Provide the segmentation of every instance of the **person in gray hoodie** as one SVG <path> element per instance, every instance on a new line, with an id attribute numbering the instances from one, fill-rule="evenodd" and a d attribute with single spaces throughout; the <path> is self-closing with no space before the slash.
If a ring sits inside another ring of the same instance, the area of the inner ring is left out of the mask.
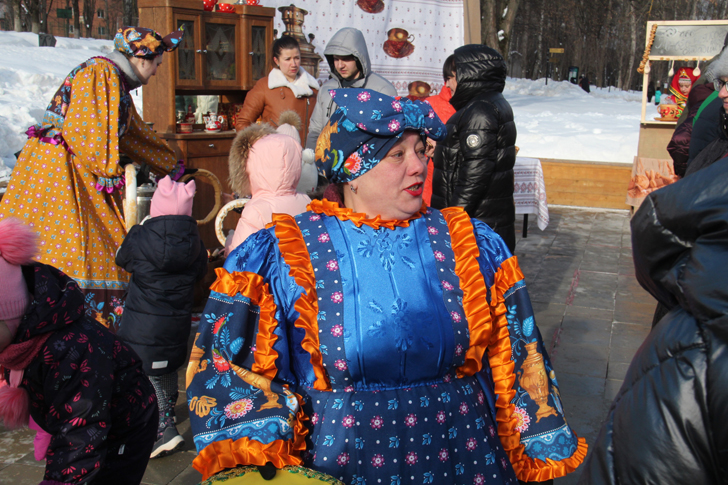
<path id="1" fill-rule="evenodd" d="M 317 140 L 321 131 L 337 108 L 337 105 L 330 96 L 329 90 L 354 87 L 370 89 L 391 96 L 397 96 L 396 88 L 383 77 L 371 71 L 371 64 L 363 33 L 355 28 L 343 28 L 334 34 L 324 50 L 324 55 L 329 65 L 332 77 L 324 83 L 319 91 L 316 104 L 310 120 L 308 135 L 306 141 L 305 148 L 315 149 Z"/>

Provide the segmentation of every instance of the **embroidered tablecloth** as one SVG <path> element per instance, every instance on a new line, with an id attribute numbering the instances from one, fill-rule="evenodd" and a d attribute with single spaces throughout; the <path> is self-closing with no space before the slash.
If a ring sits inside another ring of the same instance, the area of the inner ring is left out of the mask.
<path id="1" fill-rule="evenodd" d="M 515 214 L 537 214 L 537 224 L 540 230 L 544 230 L 548 226 L 549 220 L 549 216 L 546 192 L 544 178 L 540 159 L 517 157 L 514 167 L 514 192 Z"/>

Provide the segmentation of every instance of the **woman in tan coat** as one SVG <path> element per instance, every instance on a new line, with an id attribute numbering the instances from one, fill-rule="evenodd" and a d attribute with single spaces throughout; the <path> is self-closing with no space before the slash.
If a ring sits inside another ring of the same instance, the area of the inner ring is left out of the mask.
<path id="1" fill-rule="evenodd" d="M 288 36 L 282 36 L 273 43 L 273 61 L 275 66 L 266 77 L 260 79 L 253 88 L 247 93 L 243 107 L 239 112 L 236 118 L 236 130 L 241 130 L 254 123 L 260 118 L 262 122 L 277 126 L 280 113 L 287 110 L 293 110 L 301 117 L 302 125 L 299 131 L 301 140 L 305 140 L 308 133 L 309 120 L 315 104 L 319 85 L 315 78 L 302 68 L 300 64 L 301 58 L 299 45 L 295 38 Z"/>

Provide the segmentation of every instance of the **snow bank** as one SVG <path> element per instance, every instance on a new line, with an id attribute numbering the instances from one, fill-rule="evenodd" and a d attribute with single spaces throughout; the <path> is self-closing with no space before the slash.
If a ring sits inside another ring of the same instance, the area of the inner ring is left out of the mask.
<path id="1" fill-rule="evenodd" d="M 516 144 L 520 148 L 519 156 L 541 158 L 613 162 L 631 164 L 637 152 L 641 111 L 641 92 L 591 87 L 591 92 L 587 93 L 578 86 L 565 81 L 561 82 L 550 81 L 546 86 L 544 79 L 536 81 L 508 78 L 503 94 L 512 106 L 518 134 Z"/>

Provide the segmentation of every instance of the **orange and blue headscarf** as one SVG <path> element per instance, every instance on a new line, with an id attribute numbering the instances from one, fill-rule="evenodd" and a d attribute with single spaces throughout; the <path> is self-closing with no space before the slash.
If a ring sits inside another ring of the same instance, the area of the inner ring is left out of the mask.
<path id="1" fill-rule="evenodd" d="M 144 58 L 149 58 L 161 55 L 165 52 L 169 52 L 175 50 L 181 42 L 185 33 L 183 29 L 175 31 L 164 37 L 155 31 L 151 29 L 131 26 L 120 28 L 114 38 L 114 48 L 119 51 L 129 56 Z"/>
<path id="2" fill-rule="evenodd" d="M 417 130 L 422 138 L 427 137 L 440 141 L 445 139 L 446 129 L 429 104 L 424 102 L 389 96 L 371 90 L 350 88 L 328 91 L 338 106 L 319 136 L 315 152 L 317 166 L 331 183 L 349 182 L 364 174 L 378 164 L 401 138 L 405 130 Z"/>

